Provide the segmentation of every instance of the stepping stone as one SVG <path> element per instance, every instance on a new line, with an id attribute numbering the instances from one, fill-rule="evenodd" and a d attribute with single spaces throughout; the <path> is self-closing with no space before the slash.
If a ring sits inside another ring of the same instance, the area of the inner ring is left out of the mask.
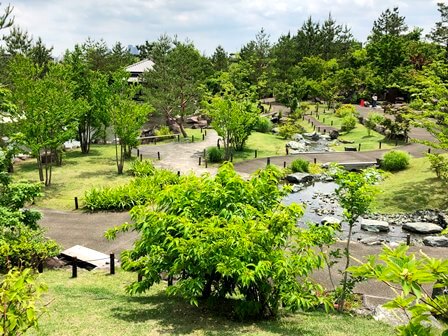
<path id="1" fill-rule="evenodd" d="M 389 223 L 385 221 L 375 220 L 366 219 L 362 218 L 361 221 L 361 229 L 366 231 L 373 232 L 387 232 L 390 230 Z"/>
<path id="2" fill-rule="evenodd" d="M 63 256 L 72 259 L 76 257 L 79 262 L 85 263 L 91 265 L 91 268 L 105 268 L 109 267 L 110 260 L 110 256 L 105 254 L 83 246 L 77 245 L 65 250 L 60 254 Z"/>
<path id="3" fill-rule="evenodd" d="M 448 247 L 448 237 L 444 236 L 428 236 L 423 239 L 423 242 L 425 246 L 438 247 Z"/>
<path id="4" fill-rule="evenodd" d="M 426 234 L 440 233 L 443 230 L 441 226 L 438 225 L 433 223 L 421 222 L 412 222 L 410 223 L 406 223 L 402 226 L 403 230 L 404 230 L 417 233 Z"/>

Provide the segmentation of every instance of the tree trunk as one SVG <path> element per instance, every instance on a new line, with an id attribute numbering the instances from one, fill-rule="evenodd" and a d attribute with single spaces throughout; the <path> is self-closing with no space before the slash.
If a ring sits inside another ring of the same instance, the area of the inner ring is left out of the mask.
<path id="1" fill-rule="evenodd" d="M 43 168 L 42 163 L 42 158 L 40 152 L 40 150 L 37 155 L 37 161 L 39 174 L 39 178 L 40 182 L 44 182 Z"/>
<path id="2" fill-rule="evenodd" d="M 352 224 L 350 222 L 347 242 L 345 250 L 346 260 L 346 264 L 344 269 L 343 286 L 341 296 L 339 300 L 338 301 L 338 310 L 341 311 L 344 309 L 345 302 L 347 289 L 348 274 L 347 269 L 349 268 L 350 264 L 350 245 L 352 233 L 353 226 L 355 222 L 354 220 Z"/>

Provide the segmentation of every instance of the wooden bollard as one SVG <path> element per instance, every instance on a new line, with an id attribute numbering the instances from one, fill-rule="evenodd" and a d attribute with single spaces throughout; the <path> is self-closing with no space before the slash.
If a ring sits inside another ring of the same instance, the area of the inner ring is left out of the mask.
<path id="1" fill-rule="evenodd" d="M 78 210 L 79 209 L 78 198 L 76 197 L 74 197 L 75 209 Z"/>
<path id="2" fill-rule="evenodd" d="M 267 165 L 270 165 L 271 163 L 270 157 L 268 157 L 267 160 Z"/>
<path id="3" fill-rule="evenodd" d="M 206 158 L 206 149 L 204 149 L 203 152 L 203 157 Z"/>
<path id="4" fill-rule="evenodd" d="M 43 272 L 43 261 L 41 261 L 43 260 L 39 261 L 38 266 L 37 264 L 38 273 L 42 274 Z"/>
<path id="5" fill-rule="evenodd" d="M 205 138 L 205 134 L 202 134 L 202 139 L 204 142 Z"/>
<path id="6" fill-rule="evenodd" d="M 137 149 L 137 157 L 139 157 L 140 153 L 139 149 Z"/>
<path id="7" fill-rule="evenodd" d="M 199 157 L 199 166 L 201 166 L 201 159 L 203 158 Z"/>
<path id="8" fill-rule="evenodd" d="M 318 127 L 318 132 L 320 132 L 320 127 Z"/>
<path id="9" fill-rule="evenodd" d="M 427 151 L 429 155 L 431 152 L 431 148 L 427 148 L 429 149 Z"/>
<path id="10" fill-rule="evenodd" d="M 358 146 L 358 150 L 360 153 L 361 149 L 361 142 Z"/>
<path id="11" fill-rule="evenodd" d="M 161 157 L 160 152 L 157 152 L 157 156 L 159 161 L 161 160 Z"/>
<path id="12" fill-rule="evenodd" d="M 255 158 L 257 158 L 258 154 L 257 150 L 255 150 L 254 155 Z"/>
<path id="13" fill-rule="evenodd" d="M 287 164 L 285 160 L 283 163 L 283 167 L 286 168 Z"/>
<path id="14" fill-rule="evenodd" d="M 380 140 L 379 145 L 379 149 L 383 148 L 382 147 L 382 142 Z"/>
<path id="15" fill-rule="evenodd" d="M 325 123 L 325 120 L 327 119 L 323 118 L 323 123 Z"/>
<path id="16" fill-rule="evenodd" d="M 332 119 L 331 124 L 331 126 L 333 126 L 333 122 L 334 123 Z"/>
<path id="17" fill-rule="evenodd" d="M 289 155 L 289 148 L 286 146 L 285 145 L 286 155 Z"/>
<path id="18" fill-rule="evenodd" d="M 191 140 L 192 138 L 192 142 L 194 142 L 194 136 L 193 134 Z"/>
<path id="19" fill-rule="evenodd" d="M 177 171 L 177 176 L 180 177 L 180 173 L 181 175 L 180 171 Z"/>
<path id="20" fill-rule="evenodd" d="M 318 163 L 317 162 L 317 159 L 315 157 L 313 160 L 314 164 Z"/>
<path id="21" fill-rule="evenodd" d="M 77 257 L 74 257 L 72 263 L 72 278 L 77 278 Z"/>
<path id="22" fill-rule="evenodd" d="M 205 168 L 208 168 L 208 162 L 205 158 L 204 162 L 205 160 Z"/>
<path id="23" fill-rule="evenodd" d="M 326 134 L 326 128 L 324 128 L 323 133 Z"/>
<path id="24" fill-rule="evenodd" d="M 230 156 L 230 162 L 233 162 L 233 153 L 231 153 Z"/>
<path id="25" fill-rule="evenodd" d="M 204 135 L 207 136 L 207 130 L 205 128 L 204 133 Z"/>
<path id="26" fill-rule="evenodd" d="M 115 260 L 114 253 L 111 253 L 110 256 L 110 274 L 113 275 L 115 274 Z"/>
<path id="27" fill-rule="evenodd" d="M 203 128 L 202 127 L 200 129 L 202 135 L 203 131 Z"/>
<path id="28" fill-rule="evenodd" d="M 143 159 L 143 155 L 141 153 L 140 155 L 140 161 L 144 160 Z"/>
<path id="29" fill-rule="evenodd" d="M 178 133 L 177 138 L 178 142 L 180 142 L 180 135 Z"/>
<path id="30" fill-rule="evenodd" d="M 411 240 L 411 235 L 409 234 L 407 234 L 406 238 L 406 242 L 407 246 L 410 246 Z"/>

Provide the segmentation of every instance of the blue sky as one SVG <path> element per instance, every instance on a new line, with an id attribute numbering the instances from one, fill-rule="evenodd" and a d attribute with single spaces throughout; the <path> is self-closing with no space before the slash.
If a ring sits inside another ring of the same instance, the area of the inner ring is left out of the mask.
<path id="1" fill-rule="evenodd" d="M 97 40 L 103 38 L 109 46 L 118 40 L 125 45 L 131 44 L 135 45 L 154 40 L 164 33 L 171 35 L 177 34 L 178 38 L 182 40 L 190 38 L 201 52 L 210 55 L 220 43 L 228 52 L 236 52 L 243 45 L 253 39 L 258 31 L 263 27 L 274 43 L 281 34 L 296 31 L 310 14 L 316 20 L 324 20 L 330 11 L 336 22 L 348 25 L 357 39 L 364 42 L 371 29 L 373 22 L 385 9 L 398 6 L 407 23 L 411 27 L 418 26 L 424 28 L 427 33 L 439 18 L 436 3 L 445 1 L 421 0 L 404 0 L 400 1 L 388 0 L 298 0 L 224 0 L 220 1 L 206 0 L 37 0 L 12 0 L 16 24 L 25 29 L 36 38 L 40 36 L 48 46 L 53 46 L 55 56 L 63 53 L 67 48 L 71 49 L 76 43 L 82 43 L 88 37 Z M 7 4 L 3 1 L 2 8 Z"/>

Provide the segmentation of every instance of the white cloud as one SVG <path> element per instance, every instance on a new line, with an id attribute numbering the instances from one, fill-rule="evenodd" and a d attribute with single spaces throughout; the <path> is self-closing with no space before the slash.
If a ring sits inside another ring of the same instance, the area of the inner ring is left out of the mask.
<path id="1" fill-rule="evenodd" d="M 208 0 L 88 0 L 15 0 L 13 5 L 17 24 L 26 29 L 36 37 L 40 35 L 48 45 L 54 45 L 56 53 L 61 53 L 67 48 L 72 48 L 75 43 L 81 43 L 89 36 L 94 39 L 104 38 L 109 45 L 117 41 L 127 44 L 140 44 L 147 40 L 156 40 L 162 33 L 176 34 L 183 39 L 188 37 L 194 41 L 199 50 L 211 53 L 219 43 L 229 51 L 235 51 L 252 39 L 263 26 L 274 42 L 282 33 L 295 32 L 310 14 L 314 19 L 322 21 L 331 13 L 338 23 L 347 24 L 358 39 L 364 40 L 370 31 L 374 20 L 386 9 L 398 5 L 409 26 L 420 26 L 428 30 L 432 27 L 439 16 L 435 2 L 441 0 L 384 0 L 380 1 L 368 0 L 315 0 L 311 1 L 295 0 L 228 0 L 224 1 Z"/>

